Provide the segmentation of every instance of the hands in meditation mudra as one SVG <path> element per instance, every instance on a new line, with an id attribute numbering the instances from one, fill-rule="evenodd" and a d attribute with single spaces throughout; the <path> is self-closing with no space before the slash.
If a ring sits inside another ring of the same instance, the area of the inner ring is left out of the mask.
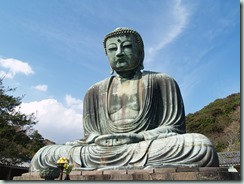
<path id="1" fill-rule="evenodd" d="M 87 91 L 84 100 L 83 123 L 85 135 L 85 139 L 67 143 L 64 145 L 51 145 L 41 148 L 34 156 L 31 163 L 30 171 L 38 171 L 43 168 L 48 167 L 56 167 L 56 161 L 61 157 L 67 157 L 74 165 L 74 169 L 81 170 L 132 168 L 165 167 L 219 167 L 218 157 L 213 145 L 207 137 L 198 133 L 186 133 L 185 126 L 185 117 L 184 106 L 179 87 L 175 80 L 166 74 L 147 71 L 143 71 L 144 49 L 143 41 L 138 32 L 128 28 L 117 28 L 106 36 L 104 40 L 104 48 L 110 64 L 112 75 L 115 70 L 116 74 L 95 84 Z"/>

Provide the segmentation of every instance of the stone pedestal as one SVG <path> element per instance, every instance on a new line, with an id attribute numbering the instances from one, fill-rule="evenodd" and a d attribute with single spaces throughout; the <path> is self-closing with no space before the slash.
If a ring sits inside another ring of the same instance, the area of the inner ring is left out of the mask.
<path id="1" fill-rule="evenodd" d="M 129 169 L 121 170 L 109 170 L 97 171 L 99 170 L 93 171 L 72 171 L 70 174 L 70 180 L 98 180 L 102 181 L 111 180 L 139 180 L 143 181 L 154 180 L 204 180 L 212 181 L 223 180 L 240 180 L 240 175 L 236 172 L 228 172 L 228 168 L 218 167 L 211 167 L 189 168 L 182 168 L 154 168 L 138 170 Z M 26 173 L 21 175 L 23 176 L 18 176 L 14 177 L 14 180 L 43 180 L 36 171 L 32 173 Z"/>

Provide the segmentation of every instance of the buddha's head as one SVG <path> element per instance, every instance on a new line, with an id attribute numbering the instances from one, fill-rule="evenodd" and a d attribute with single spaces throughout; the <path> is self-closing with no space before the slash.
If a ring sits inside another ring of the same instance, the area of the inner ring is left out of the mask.
<path id="1" fill-rule="evenodd" d="M 144 53 L 144 46 L 143 41 L 139 33 L 131 29 L 127 28 L 116 28 L 116 29 L 105 36 L 103 44 L 104 44 L 105 52 L 107 56 L 110 63 L 111 68 L 117 72 L 133 70 L 141 70 L 145 67 L 143 67 Z"/>

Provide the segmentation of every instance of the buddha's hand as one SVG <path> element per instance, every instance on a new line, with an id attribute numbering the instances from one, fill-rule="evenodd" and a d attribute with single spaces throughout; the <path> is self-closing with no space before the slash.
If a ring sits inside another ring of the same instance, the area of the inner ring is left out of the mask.
<path id="1" fill-rule="evenodd" d="M 95 140 L 95 144 L 102 146 L 108 146 L 108 147 L 120 145 L 135 143 L 137 143 L 144 140 L 144 136 L 136 133 L 119 133 L 117 134 L 110 134 L 102 135 L 96 138 Z"/>
<path id="2" fill-rule="evenodd" d="M 91 132 L 93 133 L 90 133 L 88 137 L 84 139 L 77 140 L 72 142 L 66 142 L 65 145 L 76 146 L 91 144 L 95 142 L 95 140 L 100 134 L 96 132 Z"/>
<path id="3" fill-rule="evenodd" d="M 84 141 L 88 144 L 90 144 L 94 143 L 96 138 L 100 136 L 100 134 L 96 132 L 91 132 L 93 133 L 89 134 L 88 138 Z"/>

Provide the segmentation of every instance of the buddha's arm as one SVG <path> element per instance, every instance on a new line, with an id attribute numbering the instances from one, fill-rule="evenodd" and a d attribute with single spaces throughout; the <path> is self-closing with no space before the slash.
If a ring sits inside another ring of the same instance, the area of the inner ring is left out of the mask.
<path id="1" fill-rule="evenodd" d="M 157 90 L 158 88 L 157 94 L 158 94 L 157 98 L 159 98 L 153 102 L 158 104 L 155 105 L 162 107 L 158 109 L 157 114 L 161 116 L 159 117 L 162 118 L 157 121 L 158 127 L 155 128 L 150 130 L 140 132 L 139 134 L 143 136 L 145 140 L 149 140 L 156 139 L 160 137 L 166 137 L 169 135 L 180 133 L 185 133 L 185 119 L 184 106 L 180 90 L 178 85 L 176 81 L 172 78 L 166 75 L 162 74 L 157 74 L 154 79 L 154 81 L 153 85 Z"/>
<path id="2" fill-rule="evenodd" d="M 96 132 L 91 132 L 93 133 L 89 134 L 89 136 L 85 139 L 76 140 L 72 142 L 66 142 L 65 145 L 70 145 L 74 146 L 79 145 L 85 145 L 94 143 L 96 138 L 100 135 L 100 134 Z"/>

